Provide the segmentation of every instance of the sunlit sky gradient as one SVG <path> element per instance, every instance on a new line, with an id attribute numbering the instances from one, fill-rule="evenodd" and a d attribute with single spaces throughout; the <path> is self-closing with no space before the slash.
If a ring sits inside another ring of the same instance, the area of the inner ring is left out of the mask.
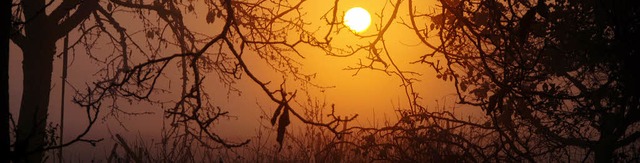
<path id="1" fill-rule="evenodd" d="M 311 82 L 324 87 L 331 87 L 323 90 L 312 88 L 309 93 L 311 98 L 327 105 L 335 104 L 337 115 L 347 116 L 356 114 L 360 115 L 353 125 L 368 125 L 381 123 L 386 119 L 396 119 L 394 110 L 409 108 L 400 78 L 379 71 L 361 70 L 355 75 L 356 71 L 349 71 L 344 69 L 366 60 L 366 51 L 347 57 L 328 56 L 319 49 L 302 45 L 300 51 L 305 58 L 299 58 L 302 65 L 302 72 L 317 73 L 316 78 Z M 220 135 L 232 141 L 238 141 L 254 137 L 259 124 L 259 117 L 265 113 L 270 116 L 276 107 L 260 89 L 257 85 L 245 77 L 234 85 L 242 93 L 232 92 L 219 82 L 215 73 L 209 73 L 205 81 L 208 92 L 217 104 L 237 118 L 220 121 Z M 435 78 L 435 73 L 431 68 L 424 65 L 409 64 L 420 56 L 433 51 L 421 44 L 415 34 L 405 26 L 394 23 L 386 33 L 385 38 L 392 58 L 401 69 L 420 73 L 419 80 L 414 86 L 422 98 L 419 103 L 434 109 L 438 106 L 454 107 L 453 82 L 446 82 Z M 104 159 L 108 149 L 113 145 L 110 135 L 117 133 L 130 137 L 141 135 L 146 139 L 158 141 L 162 124 L 162 106 L 119 100 L 120 109 L 136 113 L 153 112 L 154 114 L 134 116 L 118 116 L 123 125 L 111 117 L 105 119 L 92 129 L 89 138 L 106 138 L 97 148 L 91 148 L 86 144 L 76 144 L 65 150 L 82 152 L 66 152 L 67 157 L 88 159 L 93 158 Z M 73 86 L 67 86 L 66 104 L 65 139 L 72 139 L 87 123 L 84 111 L 72 103 L 74 88 L 82 90 L 98 78 L 93 76 L 97 69 L 87 56 L 82 48 L 76 48 L 69 67 L 69 83 Z M 369 36 L 377 33 L 382 23 L 386 23 L 393 8 L 388 1 L 351 0 L 341 0 L 339 5 L 339 14 L 341 18 L 347 10 L 353 7 L 362 7 L 371 13 L 371 26 L 364 32 L 357 35 L 344 28 L 338 33 L 331 36 L 336 46 L 345 46 L 365 45 L 373 39 Z M 21 97 L 22 81 L 21 66 L 22 61 L 20 49 L 12 42 L 10 61 L 10 103 L 12 114 L 17 117 Z M 319 30 L 318 34 L 326 34 L 326 24 L 321 18 L 332 6 L 324 0 L 309 0 L 302 5 L 302 11 L 307 12 L 303 19 L 311 25 L 304 27 L 310 30 Z M 49 120 L 54 123 L 59 123 L 61 59 L 56 57 L 53 73 Z M 220 31 L 222 20 L 208 25 L 205 20 L 206 7 L 195 5 L 198 17 L 186 17 L 186 24 L 195 31 L 209 35 L 215 35 Z M 252 53 L 246 53 L 244 57 L 250 69 L 262 80 L 277 83 L 282 80 L 282 75 L 276 73 Z M 173 95 L 179 92 L 181 82 L 177 64 L 168 71 L 160 84 L 164 88 L 175 89 Z M 435 1 L 421 1 L 414 6 L 425 6 L 419 10 L 432 11 Z M 101 49 L 99 45 L 92 53 L 97 56 L 108 56 L 112 49 Z M 132 18 L 128 25 L 128 31 L 140 30 L 141 25 Z M 398 22 L 407 17 L 406 3 L 401 5 L 399 18 L 393 21 Z M 172 94 L 159 94 L 151 98 L 157 100 L 172 100 Z M 160 53 L 173 54 L 179 52 L 176 48 L 169 48 Z M 79 38 L 78 33 L 70 33 L 70 41 Z M 130 15 L 116 15 L 125 21 Z M 144 33 L 137 33 L 134 37 L 144 37 Z M 301 124 L 298 120 L 293 120 L 294 126 Z M 107 40 L 101 40 L 100 45 L 108 44 Z M 63 44 L 58 41 L 58 52 Z M 109 112 L 103 112 L 103 116 L 108 116 Z M 460 114 L 468 111 L 460 109 Z"/>

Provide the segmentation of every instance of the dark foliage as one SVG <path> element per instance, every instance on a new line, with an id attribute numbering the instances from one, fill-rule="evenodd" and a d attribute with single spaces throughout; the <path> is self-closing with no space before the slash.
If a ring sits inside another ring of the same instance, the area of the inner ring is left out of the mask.
<path id="1" fill-rule="evenodd" d="M 460 103 L 480 106 L 492 120 L 503 141 L 509 141 L 506 154 L 532 161 L 560 156 L 582 160 L 591 158 L 599 162 L 608 162 L 613 160 L 638 159 L 633 157 L 619 158 L 619 154 L 635 151 L 640 137 L 640 92 L 637 87 L 639 46 L 635 45 L 640 40 L 640 4 L 636 1 L 603 1 L 599 0 L 577 1 L 572 0 L 540 1 L 484 0 L 480 1 L 460 0 L 441 0 L 441 11 L 423 16 L 414 16 L 413 20 L 431 18 L 437 37 L 442 41 L 442 45 L 431 45 L 444 55 L 443 66 L 425 56 L 421 62 L 432 65 L 442 78 L 455 81 Z M 426 40 L 426 36 L 417 32 L 427 28 L 415 24 L 411 27 Z M 571 149 L 580 151 L 576 155 Z"/>

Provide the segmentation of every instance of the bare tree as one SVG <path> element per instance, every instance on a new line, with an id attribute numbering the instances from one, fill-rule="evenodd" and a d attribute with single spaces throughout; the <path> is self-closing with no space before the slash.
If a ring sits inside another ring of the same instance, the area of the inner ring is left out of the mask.
<path id="1" fill-rule="evenodd" d="M 384 2 L 385 6 L 375 14 L 380 21 L 372 35 L 362 35 L 356 34 L 359 38 L 371 40 L 367 43 L 362 45 L 350 45 L 344 49 L 331 43 L 331 34 L 338 33 L 343 29 L 340 13 L 339 0 L 335 0 L 332 7 L 323 17 L 330 29 L 323 40 L 326 44 L 319 45 L 329 56 L 344 57 L 350 57 L 358 53 L 368 53 L 367 57 L 355 65 L 345 68 L 345 70 L 354 71 L 356 76 L 360 71 L 374 71 L 386 74 L 400 80 L 406 97 L 406 107 L 388 108 L 397 110 L 398 120 L 388 123 L 382 127 L 345 126 L 343 132 L 353 139 L 336 139 L 323 149 L 324 154 L 329 154 L 333 151 L 341 151 L 337 154 L 346 157 L 360 156 L 369 160 L 382 160 L 396 162 L 463 162 L 510 161 L 522 159 L 510 157 L 504 147 L 510 145 L 501 139 L 499 131 L 494 129 L 493 125 L 477 121 L 484 118 L 460 118 L 452 110 L 446 109 L 432 111 L 419 102 L 421 92 L 414 91 L 414 85 L 419 82 L 418 78 L 422 73 L 402 69 L 408 64 L 422 63 L 418 61 L 409 63 L 399 63 L 394 58 L 399 53 L 390 49 L 386 39 L 393 36 L 389 30 L 394 26 L 411 27 L 416 20 L 423 22 L 430 19 L 422 13 L 415 13 L 416 8 L 428 11 L 430 6 L 420 6 L 409 0 L 390 0 Z M 428 31 L 416 28 L 417 34 L 423 34 Z M 429 67 L 438 68 L 439 64 L 429 63 Z M 417 35 L 425 43 L 430 43 L 428 39 Z M 431 44 L 425 44 L 428 46 L 439 52 L 437 48 Z M 402 11 L 403 6 L 410 9 Z M 426 59 L 423 55 L 420 59 Z"/>
<path id="2" fill-rule="evenodd" d="M 14 145 L 13 159 L 31 162 L 40 162 L 42 159 L 42 149 L 45 148 L 46 122 L 49 100 L 49 93 L 51 85 L 51 75 L 53 68 L 53 62 L 56 51 L 55 43 L 85 20 L 97 6 L 98 1 L 65 1 L 51 12 L 48 16 L 45 11 L 49 9 L 53 1 L 20 1 L 16 2 L 12 2 L 10 12 L 14 12 L 11 18 L 10 39 L 22 49 L 24 59 L 23 64 L 24 84 L 20 112 L 16 132 L 16 138 Z M 66 14 L 72 15 L 65 19 Z M 45 27 L 50 30 L 44 30 Z"/>
<path id="3" fill-rule="evenodd" d="M 438 7 L 432 8 L 421 6 L 410 0 L 388 1 L 391 16 L 380 14 L 381 25 L 376 34 L 361 38 L 376 38 L 368 44 L 355 47 L 345 55 L 341 53 L 330 53 L 337 56 L 348 56 L 362 50 L 369 52 L 368 61 L 350 69 L 358 71 L 368 69 L 396 75 L 403 83 L 410 106 L 403 118 L 420 117 L 425 114 L 436 117 L 450 123 L 462 123 L 466 127 L 476 127 L 486 131 L 486 139 L 478 142 L 497 140 L 497 143 L 482 144 L 470 143 L 484 149 L 495 147 L 492 151 L 477 152 L 476 157 L 531 162 L 561 158 L 573 161 L 594 159 L 599 162 L 607 162 L 617 160 L 636 160 L 637 143 L 640 133 L 638 112 L 640 108 L 638 104 L 637 70 L 637 46 L 630 45 L 638 39 L 638 3 L 629 1 L 606 2 L 602 1 L 547 1 L 441 0 Z M 454 82 L 460 103 L 481 107 L 489 119 L 485 124 L 467 121 L 456 121 L 448 115 L 442 116 L 418 110 L 422 107 L 416 100 L 420 98 L 412 86 L 416 81 L 413 77 L 417 72 L 404 71 L 396 64 L 384 41 L 386 30 L 393 25 L 402 25 L 410 28 L 423 44 L 435 51 L 422 56 L 414 63 L 426 65 L 437 72 L 437 78 Z M 407 132 L 412 130 L 398 128 L 395 124 L 386 129 L 369 129 L 377 132 Z M 335 23 L 338 0 L 332 14 L 326 16 L 328 22 Z M 408 19 L 403 19 L 400 7 L 407 7 Z M 463 148 L 470 151 L 474 148 Z"/>
<path id="4" fill-rule="evenodd" d="M 356 35 L 371 40 L 368 44 L 339 47 L 333 43 L 333 36 L 345 31 L 337 0 L 322 18 L 326 24 L 326 33 L 317 33 L 304 27 L 309 23 L 302 18 L 305 13 L 300 7 L 305 1 L 275 1 L 269 0 L 247 1 L 152 1 L 132 0 L 84 1 L 66 0 L 54 8 L 49 1 L 13 1 L 10 39 L 24 51 L 24 90 L 17 127 L 12 160 L 35 162 L 42 161 L 43 151 L 63 147 L 78 141 L 96 142 L 83 138 L 101 113 L 116 115 L 128 112 L 120 109 L 118 100 L 144 101 L 160 105 L 169 124 L 162 136 L 165 160 L 184 161 L 198 145 L 208 149 L 231 148 L 246 145 L 249 141 L 230 142 L 214 131 L 217 122 L 231 113 L 206 92 L 204 83 L 213 81 L 206 76 L 216 76 L 222 91 L 242 92 L 233 84 L 245 78 L 255 83 L 270 100 L 277 105 L 270 119 L 271 125 L 277 126 L 276 141 L 282 144 L 292 118 L 328 130 L 339 138 L 348 133 L 363 134 L 354 141 L 337 139 L 335 144 L 349 144 L 362 151 L 375 150 L 377 155 L 368 158 L 397 161 L 461 161 L 478 162 L 490 160 L 519 161 L 537 161 L 560 157 L 571 161 L 593 159 L 600 162 L 637 159 L 623 155 L 635 150 L 640 133 L 638 126 L 640 119 L 637 81 L 637 47 L 631 44 L 638 41 L 638 2 L 569 1 L 547 1 L 441 0 L 437 8 L 425 8 L 409 0 L 389 0 L 378 15 L 381 24 L 373 35 Z M 357 53 L 368 53 L 366 59 L 346 70 L 374 70 L 399 78 L 406 95 L 407 108 L 398 108 L 400 120 L 383 128 L 347 127 L 346 123 L 358 116 L 341 117 L 329 113 L 329 121 L 305 117 L 306 107 L 297 103 L 301 93 L 307 93 L 309 87 L 323 88 L 313 82 L 314 74 L 301 72 L 304 55 L 300 51 L 301 45 L 321 49 L 329 56 L 350 57 Z M 91 124 L 75 139 L 62 144 L 49 144 L 46 123 L 56 42 L 76 28 L 81 37 L 70 45 L 69 49 L 84 48 L 88 56 L 101 66 L 97 73 L 100 79 L 75 92 L 74 102 L 85 109 Z M 433 51 L 416 59 L 412 64 L 423 64 L 439 73 L 436 77 L 454 82 L 459 102 L 482 108 L 488 119 L 487 123 L 462 119 L 447 111 L 429 112 L 419 101 L 420 97 L 413 87 L 421 73 L 404 70 L 401 63 L 396 62 L 385 41 L 391 26 L 405 26 Z M 197 15 L 195 6 L 206 7 L 205 21 L 216 27 L 205 34 L 196 32 L 186 23 L 185 17 Z M 246 61 L 249 57 L 266 63 L 282 80 L 262 79 Z M 94 53 L 99 39 L 107 41 L 113 52 L 105 57 Z M 127 24 L 118 14 L 136 17 L 142 26 L 142 30 Z M 159 82 L 180 80 L 180 89 L 163 88 Z M 153 96 L 181 92 L 170 101 L 154 100 Z M 178 80 L 170 76 L 171 68 L 177 68 L 180 73 Z"/>
<path id="5" fill-rule="evenodd" d="M 255 2 L 233 1 L 203 1 L 207 8 L 206 20 L 209 24 L 217 22 L 222 25 L 217 34 L 197 34 L 184 24 L 184 14 L 194 14 L 194 2 L 170 1 L 122 1 L 118 0 L 102 1 L 64 1 L 58 6 L 52 6 L 52 1 L 18 1 L 12 3 L 12 17 L 11 40 L 23 50 L 25 59 L 23 64 L 24 90 L 18 123 L 15 128 L 16 138 L 12 159 L 33 162 L 42 162 L 43 151 L 66 146 L 77 141 L 96 142 L 83 138 L 104 109 L 109 113 L 126 112 L 118 108 L 117 99 L 144 101 L 163 105 L 169 103 L 174 106 L 164 110 L 166 118 L 170 119 L 171 129 L 164 133 L 163 144 L 173 143 L 189 149 L 194 142 L 208 148 L 228 148 L 241 146 L 249 142 L 229 143 L 211 130 L 219 119 L 228 115 L 227 111 L 217 106 L 204 90 L 203 82 L 207 73 L 215 73 L 230 91 L 237 91 L 233 84 L 245 75 L 260 87 L 271 100 L 279 105 L 274 114 L 272 124 L 278 124 L 277 142 L 282 142 L 286 128 L 290 122 L 290 115 L 309 124 L 321 126 L 337 134 L 341 132 L 335 126 L 347 120 L 337 119 L 327 124 L 304 119 L 290 103 L 300 89 L 304 91 L 304 86 L 317 86 L 310 82 L 313 75 L 300 73 L 297 59 L 305 57 L 295 49 L 302 44 L 310 44 L 321 47 L 326 46 L 327 42 L 318 42 L 311 32 L 304 29 L 305 22 L 301 18 L 300 6 L 304 1 L 295 2 L 281 1 L 277 2 L 265 0 Z M 103 67 L 97 72 L 102 78 L 90 85 L 84 90 L 78 89 L 73 101 L 86 110 L 90 124 L 77 138 L 62 144 L 51 145 L 52 141 L 46 139 L 46 124 L 54 56 L 56 52 L 55 42 L 76 28 L 81 37 L 71 43 L 69 49 L 84 48 L 88 56 Z M 172 102 L 151 100 L 152 95 L 173 91 L 156 87 L 167 67 L 176 63 L 182 72 L 182 91 L 180 97 Z M 244 61 L 247 51 L 254 53 L 249 57 L 259 57 L 287 79 L 277 84 L 259 79 Z M 118 17 L 119 12 L 137 15 L 144 29 L 132 33 L 143 33 L 145 37 L 141 39 L 135 37 Z M 99 56 L 93 53 L 99 39 L 108 39 L 113 50 L 110 56 Z M 172 54 L 163 51 L 168 44 L 177 47 L 180 51 Z M 289 89 L 286 81 L 303 83 L 303 87 Z M 292 35 L 301 36 L 296 40 L 286 40 Z M 48 15 L 46 10 L 54 10 Z M 172 152 L 180 152 L 177 147 Z"/>

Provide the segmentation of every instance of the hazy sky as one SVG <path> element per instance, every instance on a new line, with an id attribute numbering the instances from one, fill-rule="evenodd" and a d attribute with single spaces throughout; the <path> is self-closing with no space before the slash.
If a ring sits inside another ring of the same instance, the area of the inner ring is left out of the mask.
<path id="1" fill-rule="evenodd" d="M 355 71 L 347 71 L 342 69 L 357 64 L 360 59 L 364 61 L 367 54 L 364 52 L 345 58 L 329 56 L 319 49 L 302 46 L 299 51 L 306 57 L 300 60 L 303 72 L 317 73 L 317 77 L 311 81 L 321 86 L 334 87 L 326 89 L 322 92 L 318 89 L 311 89 L 310 94 L 312 98 L 328 104 L 335 104 L 337 115 L 347 115 L 360 114 L 355 125 L 368 125 L 373 121 L 382 122 L 384 117 L 395 119 L 394 109 L 408 108 L 406 97 L 399 78 L 377 71 L 363 70 L 354 76 Z M 240 96 L 234 92 L 228 95 L 228 88 L 218 82 L 215 73 L 208 73 L 205 84 L 217 105 L 228 111 L 238 119 L 222 120 L 219 129 L 222 136 L 234 140 L 241 140 L 255 136 L 254 132 L 258 126 L 259 118 L 264 111 L 267 115 L 271 115 L 276 106 L 246 75 L 233 86 L 242 91 Z M 386 33 L 385 38 L 392 57 L 401 69 L 414 71 L 420 73 L 416 78 L 420 80 L 413 86 L 422 98 L 419 102 L 431 108 L 442 106 L 453 107 L 455 98 L 452 82 L 445 82 L 435 78 L 435 72 L 426 65 L 412 65 L 408 63 L 417 60 L 419 56 L 432 51 L 421 44 L 413 32 L 406 27 L 396 23 Z M 120 109 L 133 112 L 143 112 L 150 111 L 156 114 L 135 116 L 123 116 L 119 118 L 126 129 L 111 117 L 101 120 L 92 130 L 89 138 L 106 138 L 97 148 L 87 148 L 88 145 L 80 143 L 68 148 L 66 155 L 75 158 L 92 158 L 103 159 L 104 155 L 113 144 L 110 135 L 117 133 L 131 137 L 138 135 L 157 140 L 159 136 L 163 113 L 162 106 L 133 102 L 130 106 L 127 100 L 120 100 Z M 72 139 L 87 123 L 84 111 L 71 102 L 74 95 L 73 87 L 83 90 L 98 78 L 94 74 L 98 64 L 90 60 L 82 48 L 76 48 L 75 55 L 70 58 L 69 81 L 73 86 L 67 86 L 65 122 L 65 139 Z M 383 14 L 385 23 L 393 7 L 388 6 L 384 12 L 385 1 L 353 0 L 342 0 L 339 5 L 339 16 L 351 7 L 363 7 L 372 14 L 372 26 L 361 35 L 375 34 L 380 25 L 379 15 Z M 10 61 L 10 104 L 13 115 L 16 119 L 21 96 L 22 84 L 21 64 L 22 58 L 20 49 L 12 43 Z M 327 30 L 321 17 L 332 5 L 323 0 L 308 0 L 302 7 L 302 11 L 306 12 L 305 21 L 310 22 L 309 29 Z M 49 121 L 53 123 L 59 123 L 60 94 L 61 58 L 55 58 L 50 105 Z M 265 81 L 282 79 L 282 75 L 276 73 L 253 53 L 245 53 L 245 58 L 250 69 L 259 77 Z M 211 24 L 206 24 L 204 18 L 206 13 L 204 7 L 195 7 L 199 17 L 189 17 L 186 22 L 193 30 L 210 35 L 217 34 L 221 21 Z M 340 46 L 368 44 L 372 38 L 359 38 L 345 29 L 334 37 L 334 44 Z M 175 63 L 159 84 L 178 93 L 181 85 L 179 72 Z M 112 50 L 103 39 L 99 47 L 93 50 L 93 54 L 98 56 L 109 55 Z M 161 52 L 164 56 L 178 53 L 177 48 L 169 48 Z M 127 31 L 140 30 L 134 19 L 132 18 Z M 151 98 L 158 99 L 171 100 L 171 94 L 158 94 Z M 400 10 L 400 17 L 406 17 L 406 3 Z M 71 33 L 70 40 L 75 41 L 78 37 L 78 33 Z M 117 15 L 122 20 L 127 20 L 127 15 Z M 58 41 L 58 50 L 62 49 L 62 41 Z M 426 7 L 422 10 L 433 10 L 432 7 Z M 141 32 L 135 37 L 145 37 Z M 109 111 L 103 111 L 104 117 Z M 426 4 L 423 6 L 433 6 L 433 4 Z M 296 119 L 292 123 L 300 123 Z M 303 98 L 297 99 L 304 102 Z"/>

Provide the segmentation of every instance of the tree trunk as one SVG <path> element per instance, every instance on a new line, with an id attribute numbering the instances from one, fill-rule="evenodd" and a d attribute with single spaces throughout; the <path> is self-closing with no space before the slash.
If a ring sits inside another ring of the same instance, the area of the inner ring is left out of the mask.
<path id="1" fill-rule="evenodd" d="M 614 135 L 614 129 L 616 125 L 612 121 L 614 120 L 610 115 L 606 114 L 602 116 L 599 130 L 600 134 L 600 137 L 594 149 L 593 149 L 595 156 L 595 162 L 600 163 L 608 163 L 613 162 L 613 158 L 615 149 L 615 143 L 617 139 Z"/>
<path id="2" fill-rule="evenodd" d="M 43 154 L 42 148 L 46 145 L 45 139 L 46 133 L 47 116 L 50 93 L 53 59 L 56 50 L 55 45 L 56 40 L 50 33 L 45 27 L 54 27 L 54 24 L 49 21 L 43 16 L 39 16 L 25 25 L 25 34 L 27 37 L 25 47 L 23 47 L 23 73 L 24 77 L 23 84 L 23 91 L 17 129 L 17 138 L 15 150 L 20 162 L 42 162 Z"/>
<path id="3" fill-rule="evenodd" d="M 10 114 L 9 110 L 10 105 L 9 104 L 9 53 L 10 55 L 9 46 L 9 37 L 11 25 L 11 3 L 13 2 L 7 0 L 3 2 L 0 6 L 2 6 L 1 10 L 2 12 L 0 15 L 1 17 L 0 22 L 2 22 L 2 30 L 0 36 L 1 41 L 0 42 L 0 68 L 0 125 L 0 153 L 4 153 L 5 155 L 0 161 L 0 163 L 5 163 L 9 162 L 9 157 L 5 156 L 10 153 L 10 147 L 9 114 Z"/>
<path id="4" fill-rule="evenodd" d="M 26 157 L 28 162 L 41 162 L 43 154 L 41 150 L 45 143 L 45 133 L 49 100 L 51 81 L 52 65 L 53 57 L 55 53 L 55 42 L 48 45 L 24 49 L 23 72 L 24 76 L 23 87 L 23 92 L 20 111 L 18 124 L 17 143 L 16 150 L 22 157 Z"/>
<path id="5" fill-rule="evenodd" d="M 595 158 L 595 162 L 600 163 L 608 163 L 613 162 L 613 150 L 614 152 L 613 144 L 609 144 L 611 145 L 600 145 L 600 147 L 595 149 L 594 148 Z"/>

